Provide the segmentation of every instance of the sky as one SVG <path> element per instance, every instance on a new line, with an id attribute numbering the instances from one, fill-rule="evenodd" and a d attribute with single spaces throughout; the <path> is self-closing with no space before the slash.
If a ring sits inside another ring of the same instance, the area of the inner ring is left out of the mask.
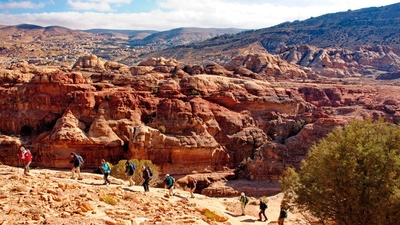
<path id="1" fill-rule="evenodd" d="M 162 31 L 184 27 L 221 28 L 258 29 L 272 26 L 288 21 L 303 20 L 325 14 L 371 7 L 388 5 L 400 2 L 395 0 L 0 0 L 0 25 L 34 24 L 41 26 L 59 26 L 81 30 L 98 28 L 132 30 L 153 30 Z"/>

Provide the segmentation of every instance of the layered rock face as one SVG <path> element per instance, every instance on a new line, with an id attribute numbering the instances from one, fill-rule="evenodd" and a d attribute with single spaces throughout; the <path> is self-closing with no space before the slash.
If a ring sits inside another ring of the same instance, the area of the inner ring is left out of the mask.
<path id="1" fill-rule="evenodd" d="M 290 166 L 299 167 L 301 160 L 305 159 L 307 150 L 337 126 L 345 126 L 350 120 L 368 117 L 381 118 L 400 124 L 400 98 L 397 94 L 400 88 L 396 86 L 369 84 L 362 80 L 351 83 L 342 82 L 332 85 L 328 83 L 316 83 L 306 77 L 310 74 L 301 67 L 265 54 L 239 57 L 224 67 L 213 65 L 208 66 L 182 65 L 171 59 L 151 59 L 138 66 L 128 67 L 110 62 L 106 63 L 94 56 L 80 59 L 72 70 L 64 69 L 44 70 L 40 68 L 5 69 L 0 91 L 0 131 L 2 164 L 19 165 L 16 154 L 20 145 L 30 148 L 34 156 L 32 165 L 40 167 L 68 168 L 72 150 L 85 158 L 84 169 L 96 169 L 102 157 L 115 164 L 122 159 L 148 159 L 159 166 L 162 173 L 178 174 L 201 173 L 238 169 L 236 175 L 255 180 L 278 180 L 285 168 Z"/>

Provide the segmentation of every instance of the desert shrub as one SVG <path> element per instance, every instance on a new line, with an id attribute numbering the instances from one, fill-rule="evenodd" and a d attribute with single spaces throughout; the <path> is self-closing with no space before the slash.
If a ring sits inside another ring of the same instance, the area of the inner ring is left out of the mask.
<path id="1" fill-rule="evenodd" d="M 292 127 L 292 129 L 290 133 L 290 136 L 297 135 L 295 134 L 299 133 L 305 124 L 305 121 L 303 119 L 299 119 L 295 121 Z"/>
<path id="2" fill-rule="evenodd" d="M 345 225 L 391 225 L 397 224 L 400 219 L 400 166 L 400 130 L 399 126 L 379 121 L 368 119 L 364 121 L 354 121 L 343 129 L 337 128 L 318 144 L 313 146 L 308 153 L 308 161 L 303 161 L 299 172 L 292 168 L 287 169 L 280 182 L 284 193 L 284 200 L 289 208 L 296 208 L 302 212 L 307 212 L 324 223 L 331 221 Z"/>
<path id="3" fill-rule="evenodd" d="M 132 159 L 128 161 L 135 163 L 136 169 L 133 177 L 136 184 L 139 185 L 143 183 L 144 179 L 142 177 L 142 173 L 143 175 L 141 168 L 144 166 L 149 166 L 152 171 L 153 175 L 151 179 L 150 180 L 150 185 L 153 185 L 158 182 L 159 178 L 159 174 L 158 167 L 155 165 L 149 160 L 142 160 Z M 117 164 L 113 165 L 111 171 L 111 176 L 115 177 L 120 179 L 127 180 L 127 176 L 125 176 L 126 165 L 125 164 L 127 160 L 120 160 Z"/>
<path id="4" fill-rule="evenodd" d="M 101 195 L 100 198 L 100 200 L 108 204 L 112 205 L 116 205 L 118 203 L 117 198 L 116 200 L 113 196 L 107 195 Z"/>
<path id="5" fill-rule="evenodd" d="M 217 217 L 215 213 L 207 209 L 204 211 L 204 216 L 205 216 L 209 219 L 213 221 L 217 221 L 216 220 Z"/>
<path id="6" fill-rule="evenodd" d="M 158 129 L 161 133 L 165 134 L 166 132 L 166 127 L 164 125 L 160 125 L 159 127 L 158 125 Z"/>
<path id="7" fill-rule="evenodd" d="M 189 95 L 195 95 L 196 96 L 200 95 L 200 92 L 198 90 L 194 89 L 190 89 L 189 93 L 191 94 Z"/>
<path id="8" fill-rule="evenodd" d="M 104 99 L 107 101 L 110 101 L 111 98 L 110 95 L 106 94 L 108 95 L 105 95 Z"/>
<path id="9" fill-rule="evenodd" d="M 159 92 L 159 88 L 157 87 L 152 87 L 151 90 L 152 94 L 157 94 Z"/>

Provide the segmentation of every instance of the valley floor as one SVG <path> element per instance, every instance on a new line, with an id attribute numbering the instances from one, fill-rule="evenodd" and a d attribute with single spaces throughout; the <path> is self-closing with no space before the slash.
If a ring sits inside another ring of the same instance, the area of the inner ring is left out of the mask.
<path id="1" fill-rule="evenodd" d="M 0 165 L 0 224 L 4 225 L 15 224 L 78 224 L 82 225 L 99 224 L 129 225 L 140 224 L 247 224 L 277 224 L 280 203 L 282 198 L 282 193 L 268 197 L 268 207 L 266 213 L 269 220 L 265 222 L 258 221 L 258 202 L 257 198 L 252 198 L 246 210 L 247 216 L 241 216 L 241 210 L 237 197 L 231 198 L 213 198 L 195 193 L 196 198 L 189 198 L 189 192 L 182 190 L 176 190 L 176 195 L 169 198 L 165 197 L 167 190 L 159 188 L 150 188 L 150 192 L 145 193 L 142 186 L 129 187 L 125 181 L 111 177 L 112 185 L 103 185 L 103 178 L 101 174 L 83 173 L 83 180 L 75 180 L 70 178 L 70 171 L 63 171 L 44 169 L 32 169 L 29 176 L 23 175 L 23 169 L 8 166 Z M 307 224 L 300 215 L 290 213 L 286 224 Z M 204 213 L 206 209 L 212 213 Z"/>

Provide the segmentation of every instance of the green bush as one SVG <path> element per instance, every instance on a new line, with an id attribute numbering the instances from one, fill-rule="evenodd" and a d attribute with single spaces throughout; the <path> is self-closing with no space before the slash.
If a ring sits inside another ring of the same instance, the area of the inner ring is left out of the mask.
<path id="1" fill-rule="evenodd" d="M 395 225 L 400 221 L 400 171 L 400 127 L 396 125 L 370 119 L 363 121 L 353 121 L 345 129 L 337 128 L 318 144 L 313 146 L 309 152 L 307 161 L 303 161 L 299 172 L 295 171 L 292 167 L 288 169 L 280 182 L 284 193 L 284 200 L 291 209 L 295 208 L 304 213 L 309 213 L 324 224 L 331 221 L 345 225 Z"/>
<path id="2" fill-rule="evenodd" d="M 192 95 L 196 96 L 200 95 L 200 92 L 198 90 L 194 89 L 190 89 L 190 95 Z"/>
<path id="3" fill-rule="evenodd" d="M 106 96 L 104 97 L 106 101 L 110 101 L 111 98 L 110 95 L 106 94 L 108 95 L 104 95 Z"/>
<path id="4" fill-rule="evenodd" d="M 100 200 L 108 204 L 112 205 L 116 205 L 118 203 L 117 198 L 116 200 L 113 196 L 107 195 L 102 195 L 101 197 L 100 195 Z"/>
<path id="5" fill-rule="evenodd" d="M 157 87 L 152 87 L 151 90 L 152 94 L 157 94 L 159 92 L 159 88 Z"/>
<path id="6" fill-rule="evenodd" d="M 166 132 L 166 127 L 162 125 L 160 125 L 159 127 L 158 125 L 158 129 L 161 133 L 165 134 Z"/>
<path id="7" fill-rule="evenodd" d="M 142 184 L 144 180 L 142 177 L 142 169 L 141 171 L 142 166 L 149 166 L 152 171 L 153 175 L 150 181 L 150 185 L 152 185 L 156 184 L 159 180 L 159 174 L 158 167 L 155 165 L 149 160 L 142 160 L 132 159 L 128 161 L 133 163 L 135 164 L 136 168 L 134 175 L 134 180 L 137 185 L 138 185 Z M 113 165 L 111 171 L 111 176 L 115 177 L 120 179 L 127 180 L 128 177 L 125 174 L 126 166 L 125 164 L 127 160 L 120 160 L 117 164 Z"/>

